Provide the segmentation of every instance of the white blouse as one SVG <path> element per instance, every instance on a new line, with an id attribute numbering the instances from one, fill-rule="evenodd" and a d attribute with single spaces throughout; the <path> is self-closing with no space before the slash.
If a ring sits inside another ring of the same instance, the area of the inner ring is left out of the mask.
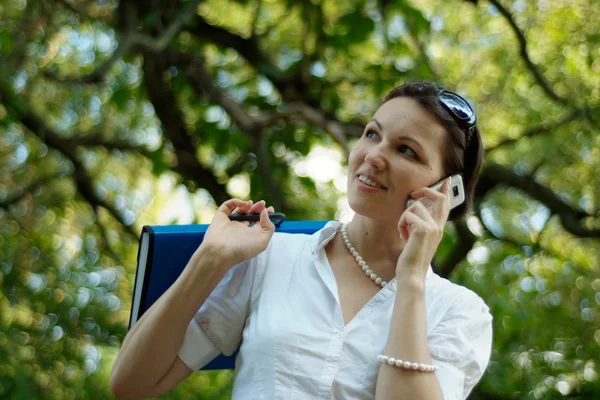
<path id="1" fill-rule="evenodd" d="M 232 396 L 233 400 L 260 399 L 374 399 L 377 376 L 380 365 L 377 355 L 382 353 L 387 342 L 396 292 L 395 278 L 372 298 L 345 327 L 341 311 L 336 281 L 323 247 L 335 236 L 340 223 L 332 220 L 326 226 L 312 235 L 275 233 L 267 249 L 259 255 L 236 266 L 227 273 L 189 324 L 179 356 L 193 371 L 201 368 L 221 353 L 230 355 L 241 345 L 236 361 L 236 372 Z M 482 299 L 473 292 L 436 275 L 430 267 L 425 280 L 428 342 L 433 363 L 439 367 L 436 374 L 446 400 L 465 399 L 482 376 L 489 362 L 492 338 L 492 316 Z"/>

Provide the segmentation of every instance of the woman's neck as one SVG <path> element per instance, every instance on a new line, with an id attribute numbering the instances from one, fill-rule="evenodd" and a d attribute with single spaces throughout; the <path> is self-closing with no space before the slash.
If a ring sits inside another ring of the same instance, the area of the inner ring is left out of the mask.
<path id="1" fill-rule="evenodd" d="M 391 222 L 383 220 L 375 220 L 365 217 L 359 215 L 355 215 L 352 221 L 348 224 L 347 231 L 349 239 L 352 244 L 360 255 L 370 267 L 377 266 L 384 269 L 388 272 L 395 273 L 397 261 L 406 243 L 401 237 L 397 227 L 397 222 Z"/>

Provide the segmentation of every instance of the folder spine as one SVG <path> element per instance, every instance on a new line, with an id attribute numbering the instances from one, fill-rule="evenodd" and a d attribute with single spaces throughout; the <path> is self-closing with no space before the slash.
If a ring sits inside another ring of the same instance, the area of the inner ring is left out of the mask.
<path id="1" fill-rule="evenodd" d="M 129 322 L 129 329 L 131 329 L 138 319 L 140 310 L 146 310 L 146 300 L 148 296 L 149 285 L 152 269 L 155 239 L 156 234 L 152 226 L 146 225 L 142 229 L 140 244 L 138 247 L 137 259 L 137 263 L 134 286 L 132 297 L 132 304 Z M 145 234 L 147 234 L 149 242 L 147 249 L 142 248 L 142 242 Z M 138 284 L 138 277 L 143 273 L 143 281 L 140 288 Z M 140 263 L 140 260 L 145 257 L 145 263 Z M 139 298 L 139 304 L 136 305 L 136 298 Z M 142 250 L 147 250 L 145 254 L 141 254 Z"/>

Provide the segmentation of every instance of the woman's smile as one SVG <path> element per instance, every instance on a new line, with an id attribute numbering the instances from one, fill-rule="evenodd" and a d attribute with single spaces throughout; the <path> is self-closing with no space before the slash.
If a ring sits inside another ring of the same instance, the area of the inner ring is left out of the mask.
<path id="1" fill-rule="evenodd" d="M 370 176 L 361 174 L 360 173 L 357 177 L 359 187 L 363 188 L 366 187 L 366 189 L 372 189 L 376 191 L 387 190 L 385 186 L 381 184 Z"/>

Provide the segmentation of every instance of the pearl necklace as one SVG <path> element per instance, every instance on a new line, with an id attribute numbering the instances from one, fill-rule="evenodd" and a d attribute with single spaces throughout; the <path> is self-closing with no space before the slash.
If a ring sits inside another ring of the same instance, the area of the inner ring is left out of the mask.
<path id="1" fill-rule="evenodd" d="M 387 285 L 387 282 L 385 281 L 372 271 L 349 241 L 347 230 L 348 223 L 343 224 L 341 229 L 342 237 L 347 248 L 352 255 L 356 260 L 358 264 L 369 278 L 379 285 L 383 288 Z"/>

